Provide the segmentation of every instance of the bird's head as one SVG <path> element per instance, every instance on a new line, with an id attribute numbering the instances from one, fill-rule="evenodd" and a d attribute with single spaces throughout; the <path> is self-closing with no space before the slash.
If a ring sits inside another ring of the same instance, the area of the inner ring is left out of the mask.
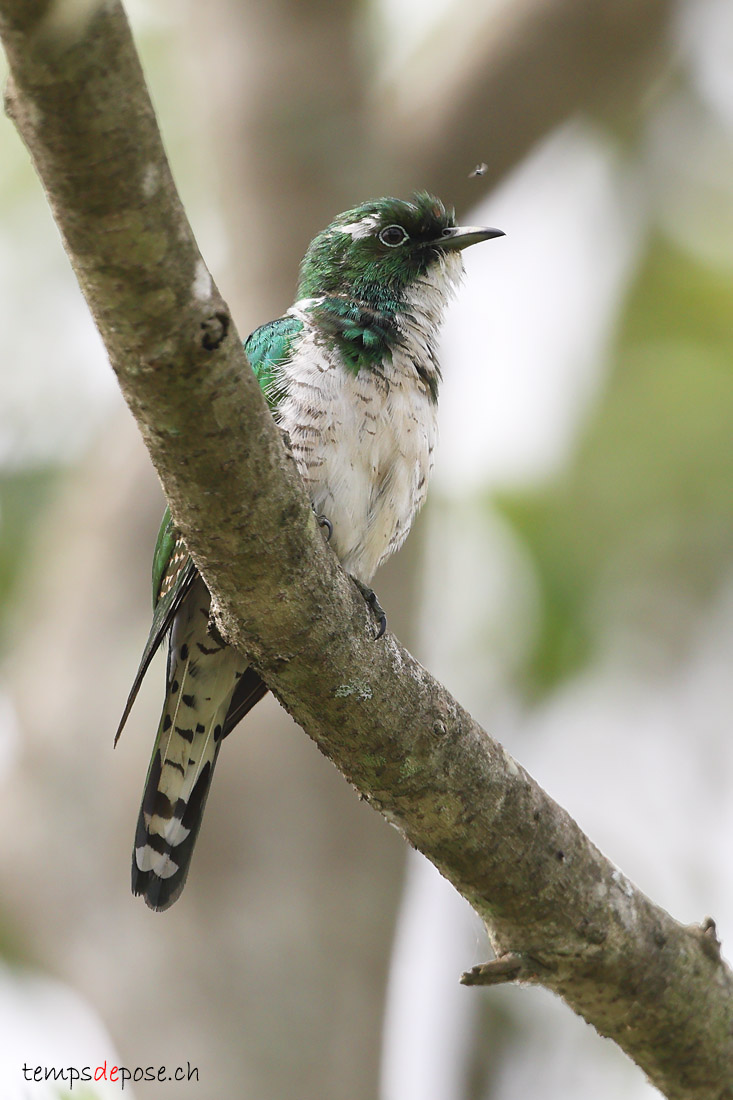
<path id="1" fill-rule="evenodd" d="M 453 211 L 432 195 L 421 192 L 408 201 L 387 197 L 366 202 L 341 214 L 311 242 L 302 263 L 298 292 L 299 298 L 311 298 L 323 295 L 339 295 L 366 302 L 381 310 L 399 309 L 406 298 L 424 286 L 440 284 L 440 288 L 448 292 L 463 272 L 460 251 L 469 245 L 504 234 L 500 230 L 484 227 L 456 227 Z"/>

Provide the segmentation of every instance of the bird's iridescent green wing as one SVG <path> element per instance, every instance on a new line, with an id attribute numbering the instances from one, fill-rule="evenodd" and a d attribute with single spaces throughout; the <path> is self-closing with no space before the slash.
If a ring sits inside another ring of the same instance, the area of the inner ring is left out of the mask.
<path id="1" fill-rule="evenodd" d="M 170 509 L 166 506 L 162 519 L 155 545 L 152 567 L 152 594 L 154 610 L 158 602 L 164 577 L 168 570 L 169 564 L 174 555 L 179 538 L 171 517 Z"/>
<path id="2" fill-rule="evenodd" d="M 282 395 L 279 385 L 279 373 L 278 368 L 290 358 L 294 342 L 303 330 L 303 323 L 295 317 L 284 316 L 259 327 L 246 340 L 244 348 L 257 379 L 271 409 L 275 409 Z"/>
<path id="3" fill-rule="evenodd" d="M 173 524 L 169 509 L 166 507 L 157 538 L 153 559 L 153 597 L 154 613 L 149 635 L 115 737 L 115 745 L 119 738 L 151 661 L 167 632 L 178 608 L 197 576 L 197 570 Z"/>

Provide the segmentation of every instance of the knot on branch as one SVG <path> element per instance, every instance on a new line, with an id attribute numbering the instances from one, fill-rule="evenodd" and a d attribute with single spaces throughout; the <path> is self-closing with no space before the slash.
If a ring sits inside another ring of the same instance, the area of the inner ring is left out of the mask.
<path id="1" fill-rule="evenodd" d="M 537 976 L 539 968 L 537 963 L 521 955 L 514 953 L 508 953 L 489 962 L 475 966 L 469 971 L 462 973 L 460 980 L 461 984 L 468 986 L 493 985 L 521 980 L 526 980 Z"/>
<path id="2" fill-rule="evenodd" d="M 707 916 L 697 930 L 702 948 L 704 952 L 712 961 L 717 963 L 721 961 L 721 943 L 717 935 L 717 930 L 714 918 Z"/>
<path id="3" fill-rule="evenodd" d="M 201 340 L 202 347 L 208 351 L 214 351 L 222 344 L 228 333 L 230 325 L 230 318 L 228 313 L 224 311 L 217 311 L 213 314 L 202 321 L 200 326 L 203 333 Z"/>

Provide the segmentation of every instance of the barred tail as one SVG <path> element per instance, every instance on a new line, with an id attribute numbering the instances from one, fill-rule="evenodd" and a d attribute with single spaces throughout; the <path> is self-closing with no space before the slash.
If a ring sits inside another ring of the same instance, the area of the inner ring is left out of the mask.
<path id="1" fill-rule="evenodd" d="M 166 704 L 152 757 L 137 825 L 132 862 L 132 892 L 143 896 L 147 905 L 154 910 L 165 910 L 178 898 L 185 884 L 221 742 L 223 715 L 214 717 L 208 724 L 194 721 L 189 728 L 171 723 L 165 728 L 171 716 Z"/>
<path id="2" fill-rule="evenodd" d="M 157 733 L 136 830 L 132 862 L 132 890 L 154 910 L 165 910 L 178 898 L 184 886 L 222 739 L 268 690 L 257 674 L 245 665 L 241 656 L 208 629 L 210 596 L 202 580 L 198 577 L 177 610 L 170 631 L 165 703 Z"/>

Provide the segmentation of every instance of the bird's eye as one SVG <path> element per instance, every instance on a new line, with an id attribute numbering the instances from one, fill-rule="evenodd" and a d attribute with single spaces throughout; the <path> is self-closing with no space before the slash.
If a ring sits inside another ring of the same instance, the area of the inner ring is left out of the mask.
<path id="1" fill-rule="evenodd" d="M 408 235 L 404 228 L 398 225 L 390 225 L 381 230 L 378 236 L 380 242 L 389 247 L 395 247 L 400 245 L 408 239 Z"/>

